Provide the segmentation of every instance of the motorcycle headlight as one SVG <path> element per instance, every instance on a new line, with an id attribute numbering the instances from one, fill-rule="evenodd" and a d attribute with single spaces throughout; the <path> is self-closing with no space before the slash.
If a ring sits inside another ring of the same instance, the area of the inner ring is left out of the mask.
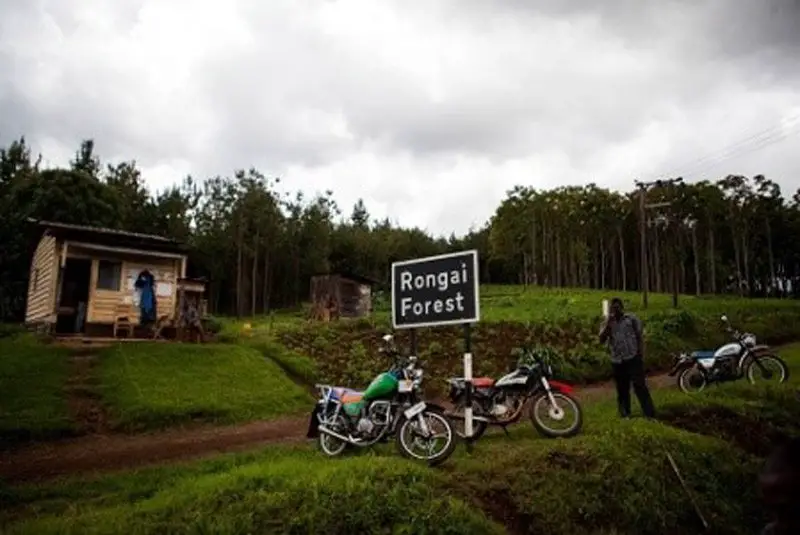
<path id="1" fill-rule="evenodd" d="M 423 370 L 419 369 L 415 369 L 417 370 L 414 370 L 414 379 L 420 382 L 423 376 Z"/>

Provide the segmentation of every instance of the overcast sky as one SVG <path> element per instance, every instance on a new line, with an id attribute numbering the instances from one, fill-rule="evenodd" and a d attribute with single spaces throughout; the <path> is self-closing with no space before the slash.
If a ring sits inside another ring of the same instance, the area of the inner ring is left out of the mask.
<path id="1" fill-rule="evenodd" d="M 447 234 L 483 224 L 512 185 L 521 184 L 544 188 L 593 182 L 616 189 L 629 189 L 634 179 L 681 173 L 689 180 L 716 178 L 728 173 L 767 174 L 791 193 L 800 186 L 800 12 L 797 0 L 339 0 L 0 0 L 0 143 L 24 134 L 51 166 L 68 162 L 82 138 L 94 138 L 103 160 L 137 159 L 151 188 L 159 190 L 190 173 L 200 178 L 251 166 L 282 177 L 285 187 L 310 194 L 331 188 L 346 214 L 361 196 L 373 215 Z"/>

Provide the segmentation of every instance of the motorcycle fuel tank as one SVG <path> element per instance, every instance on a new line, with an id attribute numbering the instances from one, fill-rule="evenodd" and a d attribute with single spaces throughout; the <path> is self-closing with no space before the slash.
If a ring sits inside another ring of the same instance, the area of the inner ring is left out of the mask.
<path id="1" fill-rule="evenodd" d="M 727 356 L 733 356 L 738 355 L 741 350 L 740 344 L 736 343 L 729 343 L 722 346 L 716 350 L 714 354 L 714 358 L 722 357 Z"/>
<path id="2" fill-rule="evenodd" d="M 385 372 L 376 376 L 364 392 L 363 398 L 367 401 L 393 396 L 397 389 L 399 383 L 397 378 L 393 373 Z"/>

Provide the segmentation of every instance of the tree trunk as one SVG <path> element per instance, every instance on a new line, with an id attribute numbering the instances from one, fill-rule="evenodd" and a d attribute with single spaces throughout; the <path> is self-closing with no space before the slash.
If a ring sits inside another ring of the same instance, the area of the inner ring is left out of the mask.
<path id="1" fill-rule="evenodd" d="M 269 262 L 270 258 L 269 249 L 269 243 L 265 247 L 263 263 L 262 297 L 262 313 L 265 314 L 269 313 L 270 309 L 270 275 Z"/>
<path id="2" fill-rule="evenodd" d="M 744 279 L 746 283 L 746 289 L 749 296 L 752 288 L 752 280 L 750 268 L 749 253 L 749 245 L 747 237 L 747 228 L 746 223 L 743 224 L 742 237 L 742 246 L 744 270 Z"/>
<path id="3" fill-rule="evenodd" d="M 774 256 L 772 237 L 771 227 L 768 216 L 765 220 L 768 254 L 768 259 L 770 274 L 770 282 L 768 288 L 772 288 L 773 293 L 777 290 L 776 285 L 776 274 Z"/>
<path id="4" fill-rule="evenodd" d="M 251 304 L 250 310 L 252 318 L 256 316 L 257 296 L 257 276 L 258 258 L 259 236 L 259 229 L 256 229 L 255 237 L 253 243 L 253 253 L 251 277 Z"/>
<path id="5" fill-rule="evenodd" d="M 653 270 L 656 276 L 656 293 L 662 293 L 664 288 L 663 287 L 661 254 L 660 245 L 660 234 L 657 227 L 654 227 L 654 241 Z"/>
<path id="6" fill-rule="evenodd" d="M 716 264 L 715 251 L 715 238 L 713 228 L 709 219 L 707 259 L 709 264 L 709 272 L 710 290 L 713 295 L 717 293 Z"/>
<path id="7" fill-rule="evenodd" d="M 734 205 L 731 200 L 729 213 L 730 215 L 731 229 L 732 239 L 734 250 L 737 293 L 741 296 L 743 296 L 741 261 L 741 244 L 742 242 L 740 234 L 737 233 L 737 219 L 734 212 Z"/>
<path id="8" fill-rule="evenodd" d="M 767 255 L 769 263 L 769 288 L 773 289 L 773 294 L 777 290 L 776 285 L 777 278 L 775 275 L 775 251 L 772 250 L 772 227 L 769 223 L 769 217 L 765 218 L 767 230 Z"/>
<path id="9" fill-rule="evenodd" d="M 562 271 L 562 257 L 561 244 L 560 233 L 557 233 L 555 238 L 556 256 L 556 287 L 563 287 Z"/>
<path id="10" fill-rule="evenodd" d="M 691 228 L 692 234 L 692 246 L 694 265 L 695 287 L 695 295 L 700 297 L 701 293 L 701 284 L 699 262 L 699 255 L 697 237 L 697 232 L 696 225 Z"/>
<path id="11" fill-rule="evenodd" d="M 241 317 L 243 312 L 242 293 L 242 274 L 243 252 L 242 241 L 243 230 L 242 232 L 243 227 L 240 219 L 239 224 L 239 228 L 237 234 L 237 258 L 236 281 L 236 313 L 237 317 Z"/>
<path id="12" fill-rule="evenodd" d="M 620 265 L 622 281 L 622 290 L 627 292 L 627 270 L 624 239 L 621 226 L 618 226 L 617 229 L 618 243 L 619 249 Z"/>

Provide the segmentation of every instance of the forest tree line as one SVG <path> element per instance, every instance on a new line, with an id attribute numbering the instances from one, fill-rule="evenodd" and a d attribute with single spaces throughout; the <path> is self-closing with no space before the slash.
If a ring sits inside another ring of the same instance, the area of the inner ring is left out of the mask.
<path id="1" fill-rule="evenodd" d="M 397 227 L 387 219 L 373 220 L 362 200 L 348 210 L 337 205 L 331 190 L 314 196 L 279 194 L 278 180 L 251 169 L 199 180 L 187 176 L 181 183 L 153 195 L 134 161 L 102 163 L 91 140 L 84 140 L 67 168 L 44 168 L 23 138 L 0 150 L 0 209 L 3 215 L 0 237 L 0 320 L 20 320 L 24 314 L 30 261 L 40 233 L 29 219 L 115 228 L 165 236 L 185 242 L 190 250 L 189 275 L 209 277 L 209 307 L 216 314 L 254 315 L 307 301 L 312 274 L 346 271 L 370 278 L 386 289 L 392 261 L 474 248 L 479 251 L 482 282 L 635 290 L 641 289 L 639 192 L 619 193 L 592 185 L 562 187 L 545 191 L 520 186 L 511 191 L 485 226 L 461 236 L 435 237 L 420 229 Z M 647 255 L 651 291 L 787 295 L 786 281 L 800 277 L 800 206 L 798 193 L 786 200 L 777 184 L 768 178 L 730 175 L 718 181 L 655 187 L 646 193 L 647 204 L 670 203 L 668 207 L 646 210 Z"/>

